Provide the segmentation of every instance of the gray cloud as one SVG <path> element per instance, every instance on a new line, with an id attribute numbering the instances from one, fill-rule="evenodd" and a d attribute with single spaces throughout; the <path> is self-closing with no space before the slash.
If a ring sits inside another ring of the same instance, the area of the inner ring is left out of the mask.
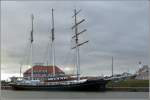
<path id="1" fill-rule="evenodd" d="M 35 16 L 34 31 L 34 62 L 46 62 L 47 54 L 48 50 L 46 49 L 49 41 L 50 36 L 51 20 L 51 10 L 52 6 L 55 10 L 55 14 L 56 40 L 56 64 L 62 67 L 70 65 L 74 65 L 74 57 L 73 59 L 74 52 L 70 50 L 71 41 L 71 37 L 73 33 L 70 28 L 73 24 L 73 20 L 71 17 L 73 14 L 73 10 L 75 7 L 83 10 L 79 15 L 79 19 L 85 18 L 86 20 L 81 26 L 80 30 L 86 28 L 88 31 L 80 37 L 81 41 L 88 40 L 91 41 L 80 49 L 81 59 L 81 70 L 83 75 L 94 75 L 99 74 L 109 75 L 111 68 L 111 56 L 115 56 L 115 72 L 120 73 L 129 69 L 133 73 L 138 67 L 138 61 L 142 61 L 144 64 L 148 64 L 148 57 L 149 25 L 149 9 L 148 1 L 143 1 L 88 1 L 84 2 L 78 1 L 77 2 L 73 1 L 68 1 L 56 2 L 52 1 L 34 2 L 2 2 L 2 11 L 1 15 L 2 21 L 2 41 L 2 64 L 8 65 L 2 68 L 2 72 L 7 73 L 19 73 L 19 63 L 23 60 L 24 64 L 28 62 L 22 59 L 29 53 L 29 46 L 26 48 L 29 41 L 31 25 L 31 21 L 30 16 L 32 12 Z"/>

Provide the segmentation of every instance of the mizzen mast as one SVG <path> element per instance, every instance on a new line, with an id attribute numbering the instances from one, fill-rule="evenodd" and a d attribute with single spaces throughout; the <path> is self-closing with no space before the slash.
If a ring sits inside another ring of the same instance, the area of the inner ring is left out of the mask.
<path id="1" fill-rule="evenodd" d="M 76 49 L 76 61 L 77 75 L 77 81 L 81 80 L 80 79 L 80 60 L 79 47 L 88 42 L 90 42 L 88 40 L 81 43 L 79 43 L 79 35 L 85 32 L 86 31 L 88 31 L 86 29 L 82 30 L 83 31 L 78 32 L 78 25 L 80 25 L 83 21 L 84 23 L 85 19 L 80 20 L 82 21 L 76 21 L 78 20 L 77 17 L 78 13 L 79 14 L 81 10 L 77 11 L 78 10 L 74 9 L 74 15 L 72 16 L 74 19 L 75 24 L 73 25 L 72 30 L 74 30 L 74 34 L 75 33 L 73 37 L 72 35 L 72 39 L 76 40 L 75 41 L 75 46 L 71 48 L 73 49 Z"/>

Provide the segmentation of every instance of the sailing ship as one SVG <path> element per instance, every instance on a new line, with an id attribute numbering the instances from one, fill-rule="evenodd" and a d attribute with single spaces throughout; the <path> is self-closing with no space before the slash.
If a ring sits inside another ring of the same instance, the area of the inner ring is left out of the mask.
<path id="1" fill-rule="evenodd" d="M 53 12 L 54 10 L 52 8 L 52 27 L 51 32 L 52 48 L 53 72 L 53 76 L 51 79 L 44 82 L 40 82 L 39 80 L 34 80 L 33 77 L 33 66 L 31 69 L 31 79 L 29 80 L 23 80 L 20 82 L 12 83 L 11 85 L 13 89 L 18 90 L 40 90 L 57 91 L 62 91 L 60 90 L 67 91 L 101 91 L 99 90 L 104 91 L 105 89 L 105 87 L 108 81 L 103 78 L 93 78 L 81 77 L 80 74 L 80 64 L 79 51 L 79 47 L 86 43 L 88 43 L 88 41 L 85 41 L 81 43 L 79 43 L 79 35 L 86 31 L 86 29 L 80 32 L 78 32 L 78 25 L 85 21 L 85 19 L 81 20 L 82 21 L 77 22 L 77 16 L 81 10 L 77 11 L 75 8 L 74 13 L 74 15 L 72 16 L 74 19 L 75 24 L 74 25 L 72 28 L 73 31 L 74 29 L 74 34 L 72 37 L 73 40 L 74 38 L 75 44 L 72 48 L 73 49 L 75 49 L 76 53 L 76 66 L 77 70 L 76 75 L 75 77 L 71 77 L 59 78 L 59 76 L 56 76 L 55 73 L 55 47 L 54 43 L 55 39 L 54 34 L 55 30 L 54 29 L 54 16 Z M 32 14 L 32 22 L 31 39 L 31 53 L 32 51 L 33 35 L 33 20 L 34 18 Z M 31 60 L 32 58 L 32 53 L 31 54 Z"/>

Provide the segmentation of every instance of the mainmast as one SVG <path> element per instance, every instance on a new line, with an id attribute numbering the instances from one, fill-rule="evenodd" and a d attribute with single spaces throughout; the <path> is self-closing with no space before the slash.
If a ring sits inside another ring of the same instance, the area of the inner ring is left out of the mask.
<path id="1" fill-rule="evenodd" d="M 54 32 L 54 14 L 53 13 L 54 9 L 52 7 L 52 26 L 51 33 L 52 37 L 51 35 L 52 42 L 51 47 L 52 45 L 52 54 L 53 68 L 53 78 L 55 75 L 55 44 L 54 39 L 55 41 Z"/>
<path id="2" fill-rule="evenodd" d="M 30 46 L 31 50 L 31 56 L 30 54 L 31 60 L 30 58 L 31 62 L 31 78 L 33 81 L 33 23 L 34 17 L 32 13 L 31 18 L 32 24 L 31 35 L 30 33 L 31 37 L 30 35 L 30 40 L 31 46 L 30 44 L 31 48 Z"/>
<path id="3" fill-rule="evenodd" d="M 82 30 L 83 31 L 78 32 L 78 25 L 85 21 L 85 19 L 82 19 L 82 20 L 78 22 L 77 20 L 77 16 L 81 10 L 77 11 L 78 10 L 74 9 L 74 15 L 72 16 L 74 19 L 75 24 L 73 25 L 72 30 L 74 29 L 75 34 L 73 34 L 75 35 L 71 38 L 75 40 L 75 46 L 71 49 L 76 49 L 76 61 L 77 75 L 77 81 L 81 80 L 80 79 L 80 60 L 79 47 L 84 44 L 88 42 L 89 41 L 85 41 L 81 43 L 79 43 L 79 35 L 84 32 L 86 31 L 86 29 Z"/>

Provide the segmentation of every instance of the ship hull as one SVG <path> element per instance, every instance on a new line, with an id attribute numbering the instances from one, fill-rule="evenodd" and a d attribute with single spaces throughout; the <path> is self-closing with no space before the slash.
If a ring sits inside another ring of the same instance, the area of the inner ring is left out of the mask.
<path id="1" fill-rule="evenodd" d="M 104 80 L 87 80 L 86 82 L 75 84 L 58 85 L 35 85 L 37 86 L 31 85 L 19 85 L 15 84 L 11 85 L 13 89 L 18 90 L 37 90 L 35 91 L 39 90 L 42 91 L 40 90 L 49 91 L 105 91 L 105 86 L 108 81 Z"/>

